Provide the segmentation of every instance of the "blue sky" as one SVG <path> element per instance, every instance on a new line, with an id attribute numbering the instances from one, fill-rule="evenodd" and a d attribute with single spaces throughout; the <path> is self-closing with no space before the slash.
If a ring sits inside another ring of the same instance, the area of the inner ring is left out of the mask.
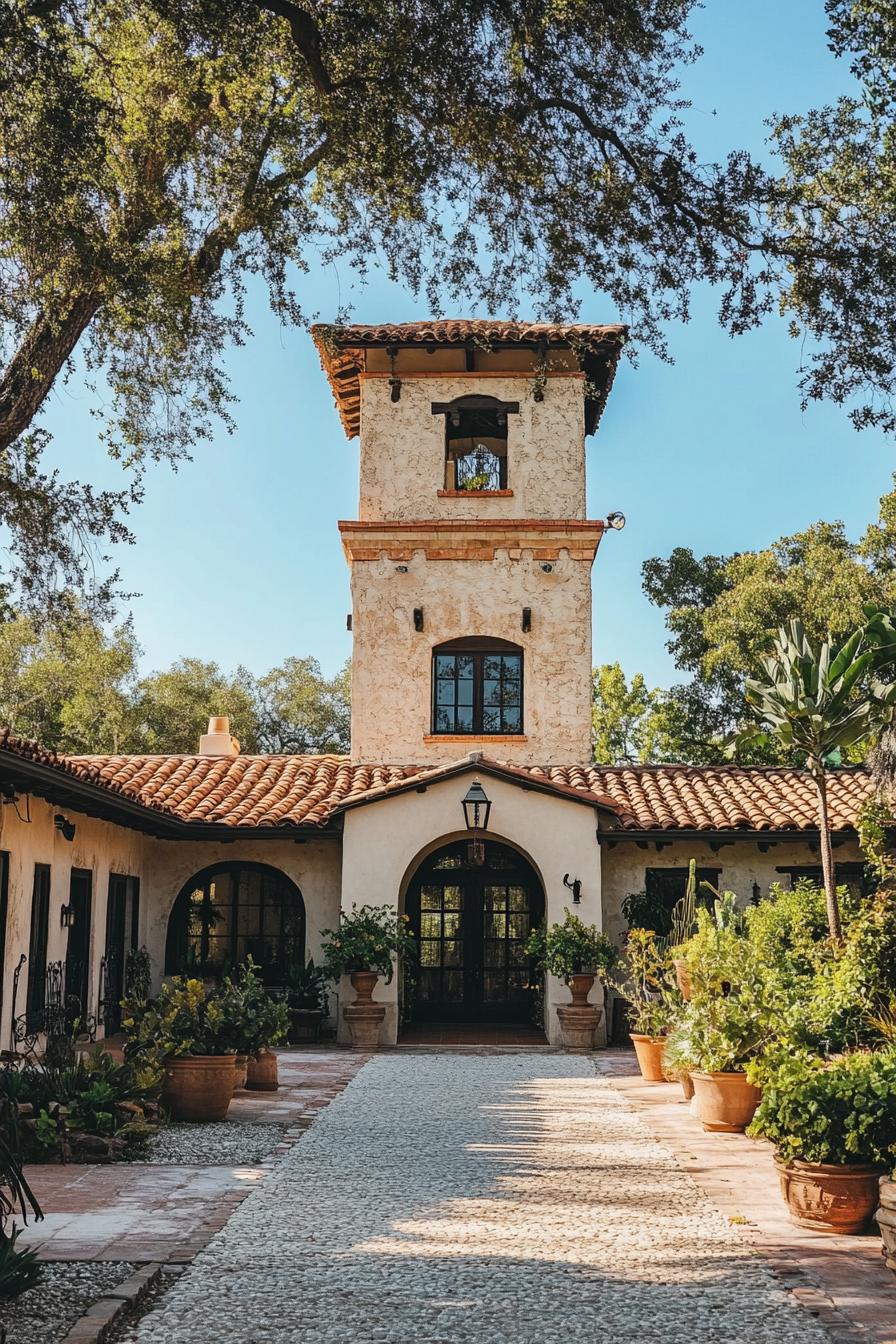
<path id="1" fill-rule="evenodd" d="M 656 685 L 674 681 L 662 617 L 641 594 L 641 561 L 685 544 L 700 553 L 758 548 L 821 517 L 842 519 L 855 535 L 872 519 L 896 465 L 892 445 L 873 432 L 855 433 L 842 409 L 825 405 L 801 412 L 795 381 L 799 350 L 777 318 L 752 335 L 732 340 L 718 327 L 712 293 L 699 293 L 690 325 L 671 327 L 672 367 L 644 353 L 637 368 L 623 363 L 598 435 L 588 441 L 590 516 L 622 509 L 629 525 L 603 542 L 594 569 L 594 661 L 620 660 L 628 674 L 640 670 Z M 317 655 L 326 671 L 334 671 L 350 653 L 348 579 L 335 521 L 356 515 L 358 442 L 346 442 L 308 333 L 279 326 L 260 289 L 250 294 L 249 317 L 255 338 L 226 359 L 238 403 L 236 434 L 220 433 L 175 474 L 163 466 L 149 471 L 145 502 L 132 518 L 139 541 L 116 556 L 125 589 L 141 594 L 131 604 L 147 672 L 186 653 L 261 672 L 290 655 Z M 706 159 L 740 146 L 762 154 L 767 115 L 822 104 L 847 87 L 847 71 L 825 48 L 822 0 L 708 0 L 691 25 L 705 55 L 686 75 L 685 93 L 694 102 L 688 128 Z M 428 314 L 424 304 L 377 276 L 359 288 L 348 269 L 328 268 L 300 281 L 302 305 L 328 321 L 350 294 L 358 320 L 398 321 Z M 57 392 L 44 421 L 55 435 L 54 455 L 67 472 L 113 485 L 117 471 L 98 451 L 87 397 L 75 384 Z M 583 304 L 583 321 L 613 321 L 626 318 L 592 296 Z"/>

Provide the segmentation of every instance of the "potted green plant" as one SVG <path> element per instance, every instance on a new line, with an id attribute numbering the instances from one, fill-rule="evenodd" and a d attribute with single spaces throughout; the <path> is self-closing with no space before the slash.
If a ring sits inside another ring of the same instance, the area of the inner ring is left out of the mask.
<path id="1" fill-rule="evenodd" d="M 588 1003 L 588 997 L 598 974 L 604 974 L 615 960 L 615 950 L 606 935 L 593 925 L 587 926 L 571 910 L 566 910 L 563 921 L 550 926 L 542 925 L 532 932 L 525 949 L 539 967 L 567 983 L 571 993 L 571 1004 L 559 1006 L 558 1013 L 563 1043 L 567 1049 L 588 1050 L 593 1048 L 595 1031 L 600 1021 L 601 1010 Z"/>
<path id="2" fill-rule="evenodd" d="M 222 981 L 219 992 L 222 1011 L 221 1035 L 235 1050 L 235 1087 L 264 1087 L 275 1091 L 278 1084 L 276 1057 L 268 1048 L 285 1038 L 288 1015 L 286 1010 L 265 988 L 251 955 L 247 960 Z M 250 1073 L 254 1081 L 250 1083 Z"/>
<path id="3" fill-rule="evenodd" d="M 225 1118 L 233 1093 L 235 1050 L 221 992 L 199 980 L 174 976 L 165 981 L 156 1000 L 125 1000 L 123 1025 L 129 1036 L 125 1049 L 126 1058 L 161 1058 L 164 1074 L 162 1101 L 176 1120 L 215 1121 Z"/>
<path id="4" fill-rule="evenodd" d="M 373 993 L 380 975 L 387 984 L 392 981 L 396 957 L 416 957 L 416 945 L 408 925 L 407 917 L 388 905 L 376 906 L 364 905 L 342 914 L 338 928 L 322 930 L 327 978 L 335 980 L 348 973 L 356 995 L 355 1001 L 342 1009 L 354 1049 L 373 1050 L 377 1047 L 380 1027 L 385 1017 L 385 1006 L 373 1001 Z"/>
<path id="5" fill-rule="evenodd" d="M 767 974 L 752 944 L 743 934 L 743 925 L 733 893 L 724 893 L 716 900 L 713 912 L 702 908 L 697 913 L 697 931 L 686 944 L 691 996 L 679 1020 L 687 1035 L 697 1116 L 708 1131 L 742 1131 L 750 1122 L 759 1100 L 759 1091 L 747 1076 L 747 1067 L 771 1042 L 783 1008 L 772 977 Z"/>
<path id="6" fill-rule="evenodd" d="M 749 1133 L 767 1138 L 775 1145 L 780 1184 L 793 1222 L 802 1227 L 843 1234 L 863 1232 L 877 1209 L 881 1173 L 892 1167 L 896 1149 L 896 1050 L 860 1051 L 826 1060 L 805 1052 L 792 1052 L 781 1046 L 751 1067 L 751 1074 L 762 1089 L 762 1099 Z"/>
<path id="7" fill-rule="evenodd" d="M 329 982 L 329 976 L 324 966 L 317 966 L 310 956 L 306 964 L 294 963 L 288 969 L 286 981 L 287 1000 L 290 1021 L 288 1039 L 291 1044 L 316 1043 L 320 1038 L 322 1022 L 326 1014 L 327 1000 L 326 988 Z"/>
<path id="8" fill-rule="evenodd" d="M 631 928 L 628 933 L 623 953 L 624 977 L 612 985 L 627 998 L 630 1034 L 642 1076 L 648 1082 L 667 1081 L 663 1065 L 663 1054 L 666 1036 L 674 1020 L 674 1005 L 670 990 L 667 959 L 654 930 Z"/>

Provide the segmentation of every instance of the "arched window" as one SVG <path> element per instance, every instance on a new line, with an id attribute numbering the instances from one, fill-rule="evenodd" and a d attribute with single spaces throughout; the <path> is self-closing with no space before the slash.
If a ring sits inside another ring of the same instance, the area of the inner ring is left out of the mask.
<path id="1" fill-rule="evenodd" d="M 190 880 L 180 891 L 169 918 L 166 952 L 166 974 L 222 975 L 251 956 L 269 985 L 283 984 L 289 965 L 305 962 L 305 907 L 300 889 L 280 870 L 258 863 L 228 862 L 205 869 Z"/>
<path id="2" fill-rule="evenodd" d="M 468 395 L 447 403 L 432 403 L 432 414 L 444 414 L 446 423 L 445 454 L 445 488 L 450 491 L 485 492 L 504 490 L 508 488 L 508 415 L 518 413 L 519 403 L 502 402 L 493 397 Z"/>
<path id="3" fill-rule="evenodd" d="M 432 684 L 432 730 L 434 734 L 508 735 L 523 733 L 523 650 L 518 646 L 503 640 L 471 637 L 457 640 L 437 646 L 433 651 Z"/>

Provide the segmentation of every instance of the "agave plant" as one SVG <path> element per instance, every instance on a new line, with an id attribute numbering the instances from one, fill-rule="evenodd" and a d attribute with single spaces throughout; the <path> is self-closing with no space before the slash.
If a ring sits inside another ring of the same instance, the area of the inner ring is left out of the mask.
<path id="1" fill-rule="evenodd" d="M 893 666 L 874 646 L 868 629 L 858 630 L 838 646 L 828 639 L 817 643 L 810 639 L 797 619 L 778 629 L 769 652 L 760 659 L 761 675 L 746 681 L 746 700 L 758 727 L 739 734 L 737 741 L 755 744 L 772 735 L 786 749 L 802 756 L 816 789 L 820 845 L 829 929 L 832 939 L 841 938 L 841 920 L 836 890 L 829 824 L 826 769 L 832 756 L 874 735 L 887 722 L 896 703 L 896 682 L 882 679 L 876 672 Z"/>

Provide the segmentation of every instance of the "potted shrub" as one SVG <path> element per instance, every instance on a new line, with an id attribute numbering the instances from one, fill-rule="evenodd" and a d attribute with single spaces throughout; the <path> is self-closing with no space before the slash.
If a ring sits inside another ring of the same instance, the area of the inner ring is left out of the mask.
<path id="1" fill-rule="evenodd" d="M 226 1115 L 234 1089 L 234 1048 L 229 1035 L 221 992 L 197 979 L 171 977 L 164 983 L 157 1000 L 126 1001 L 123 1026 L 130 1035 L 125 1050 L 126 1058 L 161 1057 L 164 1074 L 162 1101 L 175 1120 L 218 1121 Z"/>
<path id="2" fill-rule="evenodd" d="M 329 982 L 329 977 L 325 968 L 317 966 L 310 956 L 305 965 L 296 963 L 290 966 L 287 975 L 287 1001 L 289 1012 L 289 1026 L 288 1039 L 291 1044 L 316 1043 L 320 1040 L 322 1022 L 326 1015 L 327 1003 L 326 987 Z"/>
<path id="3" fill-rule="evenodd" d="M 655 932 L 651 930 L 634 928 L 628 931 L 623 957 L 625 978 L 613 986 L 627 997 L 630 1034 L 642 1076 L 648 1082 L 666 1082 L 663 1060 L 665 1038 L 673 1022 L 674 1012 L 669 990 L 666 961 Z"/>
<path id="4" fill-rule="evenodd" d="M 284 1003 L 274 998 L 265 987 L 250 956 L 246 962 L 223 980 L 220 991 L 222 1011 L 221 1035 L 235 1050 L 235 1087 L 241 1086 L 259 1090 L 276 1090 L 278 1083 L 276 1055 L 268 1048 L 285 1039 L 288 1022 L 288 1012 Z"/>
<path id="5" fill-rule="evenodd" d="M 571 910 L 566 910 L 562 923 L 556 923 L 548 928 L 544 925 L 534 931 L 527 942 L 526 950 L 540 968 L 565 981 L 571 991 L 571 1004 L 558 1007 L 558 1014 L 563 1044 L 568 1049 L 593 1050 L 595 1033 L 602 1011 L 587 1002 L 597 974 L 604 974 L 615 959 L 615 952 L 608 938 L 594 925 L 586 926 Z"/>
<path id="6" fill-rule="evenodd" d="M 335 980 L 345 974 L 349 975 L 356 994 L 356 1000 L 342 1009 L 354 1049 L 373 1050 L 377 1047 L 380 1027 L 385 1017 L 385 1005 L 373 1001 L 373 993 L 380 975 L 389 984 L 393 978 L 395 958 L 416 956 L 416 945 L 408 927 L 407 917 L 388 905 L 376 906 L 364 905 L 342 914 L 338 928 L 322 932 L 327 977 Z"/>
<path id="7" fill-rule="evenodd" d="M 797 1226 L 841 1234 L 862 1232 L 877 1208 L 880 1176 L 892 1164 L 896 1146 L 896 1052 L 892 1048 L 876 1052 L 856 1052 L 828 1060 L 779 1048 L 750 1070 L 762 1086 L 762 1100 L 749 1133 L 767 1138 L 774 1144 L 781 1187 L 793 1221 Z"/>
<path id="8" fill-rule="evenodd" d="M 725 893 L 716 903 L 714 914 L 702 909 L 697 912 L 698 930 L 686 944 L 691 995 L 678 1022 L 686 1039 L 697 1115 L 708 1131 L 741 1131 L 749 1124 L 759 1101 L 759 1091 L 746 1075 L 747 1066 L 770 1044 L 776 1019 L 775 996 L 751 944 L 742 936 L 740 920 L 732 893 Z"/>

